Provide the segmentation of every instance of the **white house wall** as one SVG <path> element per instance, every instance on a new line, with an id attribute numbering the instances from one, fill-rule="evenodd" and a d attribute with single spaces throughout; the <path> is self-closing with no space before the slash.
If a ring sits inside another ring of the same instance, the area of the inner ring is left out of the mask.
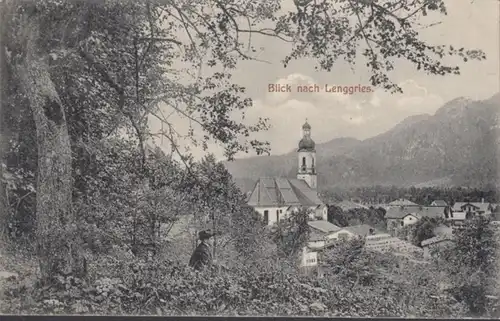
<path id="1" fill-rule="evenodd" d="M 318 265 L 318 257 L 317 252 L 309 251 L 308 251 L 305 247 L 302 254 L 301 267 L 313 267 Z"/>
<path id="2" fill-rule="evenodd" d="M 277 212 L 278 210 L 280 220 L 288 217 L 289 213 L 287 213 L 288 206 L 284 207 L 256 207 L 255 210 L 260 214 L 263 219 L 266 211 L 268 211 L 268 225 L 272 225 L 276 223 L 277 223 Z"/>
<path id="3" fill-rule="evenodd" d="M 326 243 L 325 241 L 311 241 L 309 242 L 308 243 L 308 247 L 312 248 L 313 249 L 320 249 L 325 247 Z"/>
<path id="4" fill-rule="evenodd" d="M 350 238 L 354 237 L 354 234 L 346 230 L 339 230 L 339 231 L 329 234 L 326 236 L 327 240 L 339 240 L 339 234 L 345 233 L 346 235 L 347 233 L 347 237 Z"/>
<path id="5" fill-rule="evenodd" d="M 416 217 L 412 215 L 408 215 L 403 218 L 403 225 L 406 226 L 411 225 L 417 223 L 419 219 Z"/>

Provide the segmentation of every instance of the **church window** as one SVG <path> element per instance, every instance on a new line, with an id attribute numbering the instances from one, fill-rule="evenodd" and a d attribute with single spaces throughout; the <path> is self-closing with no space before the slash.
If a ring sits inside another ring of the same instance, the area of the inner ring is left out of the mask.
<path id="1" fill-rule="evenodd" d="M 264 212 L 264 223 L 267 225 L 269 222 L 269 212 L 270 211 L 266 210 Z"/>
<path id="2" fill-rule="evenodd" d="M 277 210 L 276 211 L 276 221 L 279 222 L 280 220 L 279 212 L 281 211 Z"/>
<path id="3" fill-rule="evenodd" d="M 304 156 L 302 159 L 302 167 L 305 167 L 306 165 L 306 159 Z"/>

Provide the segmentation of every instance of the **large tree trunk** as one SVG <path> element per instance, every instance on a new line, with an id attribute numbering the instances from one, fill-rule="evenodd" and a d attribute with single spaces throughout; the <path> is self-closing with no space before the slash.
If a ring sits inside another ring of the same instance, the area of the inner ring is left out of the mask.
<path id="1" fill-rule="evenodd" d="M 72 208 L 72 163 L 70 141 L 64 108 L 49 73 L 48 57 L 39 47 L 39 31 L 41 26 L 37 18 L 32 16 L 25 20 L 24 24 L 26 39 L 25 56 L 16 68 L 24 91 L 29 101 L 36 127 L 38 154 L 36 221 L 37 250 L 43 282 L 50 282 L 55 275 L 71 275 L 82 276 L 85 270 L 80 250 L 80 246 L 74 214 Z"/>
<path id="2" fill-rule="evenodd" d="M 4 187 L 3 176 L 3 166 L 5 151 L 4 145 L 5 146 L 3 122 L 4 112 L 2 109 L 2 105 L 0 102 L 0 242 L 6 237 L 7 211 L 8 209 L 6 199 L 6 188 Z M 0 99 L 4 100 L 6 81 L 6 60 L 4 44 L 6 37 L 6 32 L 2 31 L 0 35 Z M 6 14 L 6 6 L 3 2 L 0 6 L 0 21 L 4 23 Z"/>
<path id="3" fill-rule="evenodd" d="M 3 181 L 2 176 L 3 178 L 3 156 L 0 159 L 0 253 L 1 249 L 2 241 L 6 241 L 8 230 L 7 232 L 8 216 L 9 206 L 7 200 L 7 190 L 6 185 Z M 3 155 L 4 149 L 2 149 L 2 144 L 0 143 L 0 155 Z M 3 139 L 0 136 L 0 141 Z M 0 116 L 1 118 L 1 113 Z"/>

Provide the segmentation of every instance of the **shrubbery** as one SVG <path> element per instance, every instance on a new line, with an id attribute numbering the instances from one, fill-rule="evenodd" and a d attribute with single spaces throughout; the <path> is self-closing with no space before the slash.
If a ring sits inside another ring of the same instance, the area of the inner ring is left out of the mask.
<path id="1" fill-rule="evenodd" d="M 286 269 L 283 260 L 266 261 L 252 269 L 236 264 L 229 268 L 218 265 L 201 272 L 195 272 L 182 262 L 153 259 L 149 261 L 128 257 L 102 259 L 92 268 L 87 281 L 70 277 L 58 277 L 54 285 L 47 287 L 41 287 L 34 283 L 10 282 L 6 292 L 7 313 L 19 313 L 94 314 L 151 314 L 174 315 L 314 315 L 337 316 L 404 316 L 437 317 L 464 316 L 466 308 L 451 298 L 439 298 L 435 271 L 427 265 L 419 265 L 404 258 L 361 250 L 356 244 L 346 244 L 327 253 L 324 278 L 302 275 L 293 270 Z"/>

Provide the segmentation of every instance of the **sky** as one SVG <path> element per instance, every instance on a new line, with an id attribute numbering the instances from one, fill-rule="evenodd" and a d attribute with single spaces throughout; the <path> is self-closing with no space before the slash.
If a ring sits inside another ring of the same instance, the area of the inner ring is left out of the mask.
<path id="1" fill-rule="evenodd" d="M 246 111 L 245 123 L 251 124 L 260 117 L 269 118 L 270 130 L 255 134 L 252 138 L 270 141 L 272 155 L 287 153 L 296 147 L 301 137 L 301 126 L 307 120 L 312 127 L 311 134 L 317 144 L 341 137 L 351 137 L 365 139 L 385 132 L 409 116 L 426 113 L 432 114 L 447 101 L 463 96 L 475 99 L 486 99 L 500 91 L 500 50 L 499 3 L 495 0 L 447 0 L 448 15 L 427 22 L 441 22 L 432 27 L 419 30 L 422 39 L 432 44 L 444 44 L 473 49 L 482 49 L 487 55 L 487 60 L 464 63 L 454 60 L 444 60 L 444 62 L 458 63 L 461 68 L 461 75 L 437 76 L 427 75 L 405 62 L 398 62 L 390 77 L 403 88 L 404 94 L 391 94 L 375 87 L 370 94 L 356 94 L 348 95 L 324 92 L 310 93 L 268 93 L 268 85 L 276 83 L 296 85 L 317 84 L 321 87 L 335 85 L 346 86 L 369 85 L 369 71 L 362 66 L 353 68 L 342 62 L 337 63 L 331 72 L 318 72 L 314 70 L 312 61 L 306 59 L 293 62 L 285 69 L 280 62 L 290 48 L 285 44 L 269 38 L 255 36 L 252 40 L 255 46 L 264 49 L 257 54 L 259 59 L 268 62 L 246 61 L 241 63 L 232 80 L 247 88 L 248 96 L 253 99 L 253 106 Z M 208 152 L 213 153 L 219 160 L 223 160 L 223 149 L 215 144 L 210 144 L 208 151 L 193 146 L 187 141 L 180 141 L 181 145 L 199 159 Z M 176 130 L 186 132 L 189 125 L 187 119 L 174 118 Z M 161 129 L 161 124 L 153 121 L 151 125 L 153 131 Z M 156 143 L 169 152 L 167 140 Z M 240 158 L 254 156 L 255 152 L 236 156 Z M 292 0 L 285 0 L 285 10 Z"/>

